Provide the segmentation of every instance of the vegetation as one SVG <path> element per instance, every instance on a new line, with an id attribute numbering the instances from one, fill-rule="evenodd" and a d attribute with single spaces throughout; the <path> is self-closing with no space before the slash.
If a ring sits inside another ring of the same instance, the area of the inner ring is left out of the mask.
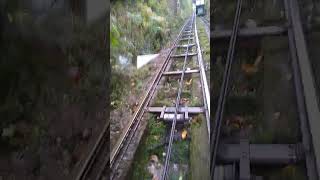
<path id="1" fill-rule="evenodd" d="M 190 153 L 190 180 L 197 179 L 209 179 L 210 174 L 208 173 L 210 172 L 209 167 L 210 160 L 209 160 L 207 155 L 209 152 L 209 148 L 210 148 L 207 141 L 205 140 L 208 140 L 208 133 L 206 124 L 205 119 L 203 115 L 199 115 L 195 117 L 194 118 L 191 125 L 191 132 Z"/>
<path id="2" fill-rule="evenodd" d="M 172 148 L 171 161 L 172 163 L 185 164 L 189 164 L 189 146 L 190 142 L 186 140 L 181 140 L 183 141 L 175 141 L 173 144 Z"/>
<path id="3" fill-rule="evenodd" d="M 163 48 L 174 38 L 175 38 L 179 29 L 180 29 L 185 18 L 191 14 L 191 1 L 182 1 L 181 8 L 176 16 L 174 13 L 174 7 L 171 6 L 168 0 L 158 0 L 160 1 L 151 0 L 145 1 L 140 0 L 128 3 L 120 1 L 111 2 L 110 27 L 111 52 L 110 56 L 112 67 L 111 90 L 112 88 L 111 102 L 113 107 L 116 108 L 127 103 L 122 101 L 129 93 L 131 88 L 127 81 L 134 81 L 134 86 L 132 87 L 138 91 L 142 90 L 144 79 L 150 75 L 149 69 L 137 70 L 133 67 L 135 63 L 137 55 L 157 52 Z M 121 55 L 127 62 L 121 62 L 119 58 Z M 140 77 L 136 75 L 140 73 Z"/>
<path id="4" fill-rule="evenodd" d="M 206 32 L 205 25 L 202 21 L 201 19 L 197 18 L 196 23 L 197 21 L 198 35 L 199 41 L 202 52 L 202 57 L 204 61 L 204 65 L 207 66 L 206 76 L 207 78 L 208 84 L 210 87 L 210 41 L 208 37 Z"/>
<path id="5" fill-rule="evenodd" d="M 148 124 L 146 133 L 141 141 L 139 146 L 135 155 L 135 161 L 133 162 L 132 171 L 132 179 L 135 180 L 148 179 L 152 177 L 148 171 L 147 168 L 148 163 L 151 155 L 157 155 L 158 158 L 161 163 L 163 161 L 162 154 L 164 151 L 163 141 L 164 141 L 163 137 L 165 137 L 165 127 L 164 123 L 155 119 L 155 116 L 151 116 L 148 121 Z"/>
<path id="6" fill-rule="evenodd" d="M 144 86 L 143 82 L 151 75 L 151 67 L 147 66 L 146 66 L 136 70 L 126 71 L 130 73 L 124 73 L 123 70 L 119 69 L 114 69 L 112 73 L 111 80 L 111 90 L 112 88 L 111 97 L 111 106 L 113 109 L 117 109 L 117 108 L 127 104 L 128 103 L 126 100 L 128 94 L 138 94 L 143 90 Z"/>
<path id="7" fill-rule="evenodd" d="M 140 0 L 130 4 L 125 4 L 121 1 L 117 1 L 112 3 L 110 22 L 111 24 L 110 28 L 111 50 L 111 60 L 113 65 L 118 64 L 118 55 L 124 55 L 130 59 L 134 59 L 136 55 L 146 53 L 157 52 L 173 38 L 176 34 L 175 32 L 179 29 L 184 19 L 191 14 L 191 1 L 182 1 L 181 14 L 177 16 L 174 13 L 173 7 L 171 7 L 167 4 L 167 0 L 161 0 L 157 1 L 153 0 L 144 1 Z"/>

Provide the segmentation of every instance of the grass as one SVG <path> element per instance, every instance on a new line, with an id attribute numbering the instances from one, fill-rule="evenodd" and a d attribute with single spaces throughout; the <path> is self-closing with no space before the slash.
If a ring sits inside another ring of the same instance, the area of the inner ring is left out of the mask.
<path id="1" fill-rule="evenodd" d="M 114 109 L 116 109 L 126 104 L 127 98 L 128 96 L 133 94 L 133 93 L 137 94 L 141 93 L 142 90 L 143 92 L 144 84 L 147 79 L 151 75 L 152 67 L 147 65 L 139 69 L 131 71 L 129 70 L 125 72 L 123 70 L 117 69 L 113 69 L 113 72 L 111 78 L 111 90 L 112 88 L 111 97 L 111 104 Z"/>
<path id="2" fill-rule="evenodd" d="M 194 118 L 194 119 L 191 126 L 191 133 L 190 154 L 190 180 L 199 179 L 209 179 L 210 174 L 208 173 L 210 172 L 209 167 L 209 162 L 210 162 L 208 157 L 209 151 L 209 145 L 207 141 L 208 139 L 207 127 L 205 121 L 205 119 L 203 115 L 199 115 L 195 117 Z"/>
<path id="3" fill-rule="evenodd" d="M 177 89 L 173 89 L 171 83 L 166 82 L 158 91 L 156 95 L 156 97 L 154 101 L 153 106 L 161 106 L 159 107 L 166 106 L 173 106 L 176 94 Z M 172 98 L 167 98 L 170 97 Z"/>
<path id="4" fill-rule="evenodd" d="M 147 169 L 148 162 L 151 155 L 157 155 L 159 159 L 160 163 L 161 161 L 162 163 L 163 159 L 162 153 L 164 152 L 164 147 L 160 145 L 163 143 L 163 138 L 165 134 L 165 125 L 163 122 L 155 120 L 155 116 L 150 116 L 147 127 L 146 133 L 143 137 L 140 142 L 140 144 L 136 152 L 131 171 L 131 177 L 130 179 L 134 180 L 151 179 L 152 177 L 149 173 Z"/>
<path id="5" fill-rule="evenodd" d="M 121 1 L 111 2 L 112 9 L 110 15 L 110 21 L 111 57 L 111 61 L 113 64 L 117 63 L 117 57 L 120 55 L 124 55 L 128 57 L 133 57 L 136 55 L 150 53 L 161 50 L 161 49 L 177 32 L 184 21 L 183 21 L 191 10 L 191 2 L 187 3 L 183 2 L 181 8 L 181 14 L 175 15 L 169 9 L 169 5 L 166 0 L 161 0 L 157 1 L 151 0 L 153 1 L 138 1 L 132 2 L 128 7 L 127 3 Z"/>
<path id="6" fill-rule="evenodd" d="M 188 164 L 189 162 L 189 146 L 190 142 L 186 140 L 181 140 L 183 141 L 177 141 L 173 142 L 171 158 L 171 162 L 173 163 L 182 164 Z"/>
<path id="7" fill-rule="evenodd" d="M 207 36 L 204 23 L 198 18 L 197 18 L 198 36 L 200 42 L 200 46 L 203 53 L 202 52 L 202 57 L 204 61 L 204 65 L 205 64 L 209 66 L 209 70 L 207 72 L 206 70 L 206 75 L 208 83 L 209 86 L 210 84 L 210 41 L 208 37 Z"/>

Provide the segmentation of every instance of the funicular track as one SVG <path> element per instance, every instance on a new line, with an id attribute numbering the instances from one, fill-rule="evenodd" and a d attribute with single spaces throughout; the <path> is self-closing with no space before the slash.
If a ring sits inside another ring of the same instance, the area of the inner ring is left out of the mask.
<path id="1" fill-rule="evenodd" d="M 205 28 L 208 38 L 210 37 L 210 24 L 209 19 L 208 21 L 205 17 L 201 17 L 201 19 L 203 22 L 205 26 Z"/>
<path id="2" fill-rule="evenodd" d="M 92 180 L 101 179 L 118 179 L 121 173 L 122 164 L 127 163 L 127 158 L 129 146 L 132 146 L 135 137 L 142 123 L 145 114 L 150 113 L 160 114 L 163 120 L 167 117 L 170 117 L 171 124 L 171 128 L 162 177 L 162 179 L 167 179 L 167 173 L 170 161 L 170 156 L 175 128 L 177 121 L 187 119 L 194 114 L 204 113 L 206 119 L 206 123 L 209 123 L 210 98 L 204 67 L 202 60 L 201 51 L 197 34 L 195 22 L 195 14 L 193 14 L 185 23 L 179 33 L 178 37 L 174 42 L 163 64 L 155 76 L 133 117 L 115 145 L 115 147 L 109 147 L 106 142 L 105 135 L 109 132 L 108 128 L 105 128 L 91 152 L 88 156 L 84 164 L 77 177 L 78 180 L 83 179 L 88 179 Z M 178 92 L 174 107 L 151 107 L 150 103 L 156 94 L 157 88 L 163 78 L 170 76 L 180 76 Z M 203 103 L 203 107 L 193 107 L 181 106 L 180 102 L 183 85 L 184 76 L 192 73 L 196 73 L 200 75 L 200 82 L 202 91 Z M 184 58 L 184 62 L 182 70 L 172 71 L 167 71 L 173 61 L 177 61 L 176 58 Z M 190 70 L 185 67 L 189 59 L 189 58 L 195 56 L 198 58 L 198 69 L 194 69 Z M 177 48 L 186 50 L 183 54 L 173 54 Z M 196 52 L 191 53 L 190 50 L 192 47 L 196 47 Z M 110 148 L 110 149 L 111 155 L 108 154 Z M 210 126 L 208 124 L 208 132 Z"/>
<path id="3" fill-rule="evenodd" d="M 315 88 L 303 32 L 302 28 L 297 0 L 283 0 L 284 9 L 288 26 L 273 26 L 249 28 L 239 28 L 240 19 L 242 7 L 242 0 L 238 0 L 232 30 L 216 30 L 210 33 L 212 41 L 224 39 L 229 39 L 229 45 L 224 68 L 223 79 L 221 87 L 214 121 L 211 128 L 211 178 L 215 180 L 236 179 L 244 180 L 261 179 L 265 177 L 254 174 L 253 171 L 259 166 L 264 167 L 278 167 L 282 165 L 289 165 L 304 164 L 305 169 L 306 179 L 315 180 L 319 180 L 319 169 L 320 165 L 319 160 L 320 156 L 319 149 L 319 131 L 316 130 L 319 124 L 319 109 L 316 99 Z M 287 34 L 289 55 L 293 79 L 293 83 L 297 113 L 299 124 L 300 137 L 298 141 L 294 143 L 277 144 L 267 143 L 251 143 L 248 131 L 240 128 L 240 134 L 236 143 L 226 143 L 221 135 L 221 132 L 226 120 L 226 105 L 228 101 L 231 90 L 231 74 L 234 70 L 235 56 L 237 48 L 237 42 L 242 38 L 248 41 L 257 37 L 274 36 L 285 36 Z"/>

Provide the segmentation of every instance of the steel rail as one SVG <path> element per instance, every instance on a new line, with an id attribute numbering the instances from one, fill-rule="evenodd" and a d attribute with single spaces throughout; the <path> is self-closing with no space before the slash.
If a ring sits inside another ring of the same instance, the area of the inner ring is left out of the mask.
<path id="1" fill-rule="evenodd" d="M 81 167 L 80 171 L 75 179 L 78 180 L 82 180 L 87 179 L 87 176 L 90 172 L 92 166 L 97 157 L 97 156 L 102 149 L 105 142 L 104 139 L 105 137 L 109 138 L 110 123 L 106 123 L 106 124 L 103 129 L 102 132 L 99 136 L 94 146 L 90 152 L 88 157 L 85 161 L 83 166 Z M 109 148 L 107 152 L 108 154 L 107 158 L 108 157 L 109 159 Z"/>
<path id="2" fill-rule="evenodd" d="M 183 86 L 184 75 L 186 70 L 186 64 L 188 56 L 189 50 L 189 46 L 187 46 L 184 61 L 182 72 L 180 80 L 179 85 L 177 96 L 175 103 L 175 109 L 173 123 L 172 121 L 171 127 L 169 139 L 169 142 L 166 155 L 165 164 L 162 175 L 161 176 L 161 180 L 165 180 L 167 179 L 167 175 L 169 163 L 171 155 L 171 151 L 172 147 L 174 133 L 176 124 L 178 111 L 180 103 L 180 99 Z M 195 15 L 194 11 L 190 22 L 191 26 L 191 31 L 192 31 Z M 191 34 L 189 34 L 188 45 L 190 44 L 190 40 Z"/>
<path id="3" fill-rule="evenodd" d="M 210 24 L 208 20 L 206 18 L 202 17 L 201 18 L 201 19 L 206 27 L 205 28 L 205 29 L 207 36 L 209 39 L 210 41 Z"/>
<path id="4" fill-rule="evenodd" d="M 316 161 L 315 155 L 313 154 L 312 149 L 311 135 L 310 132 L 306 107 L 304 96 L 305 90 L 304 92 L 302 81 L 301 72 L 299 67 L 297 47 L 295 40 L 295 35 L 293 30 L 293 26 L 297 26 L 297 24 L 294 24 L 293 15 L 292 13 L 298 11 L 293 11 L 293 7 L 292 1 L 284 0 L 285 11 L 287 20 L 289 24 L 288 33 L 289 45 L 291 60 L 292 68 L 293 70 L 295 91 L 297 99 L 297 105 L 299 113 L 300 126 L 300 130 L 302 135 L 302 142 L 305 153 L 307 173 L 309 180 L 316 180 L 320 178 L 317 172 Z"/>
<path id="5" fill-rule="evenodd" d="M 127 150 L 130 143 L 127 143 L 124 148 L 123 146 L 125 142 L 125 141 L 130 142 L 131 142 L 134 134 L 139 126 L 142 117 L 144 113 L 147 106 L 152 98 L 158 84 L 159 83 L 163 73 L 165 70 L 169 62 L 171 54 L 177 43 L 181 35 L 183 30 L 187 24 L 188 20 L 187 20 L 180 31 L 177 38 L 174 42 L 167 56 L 165 61 L 151 84 L 152 84 L 148 90 L 142 101 L 139 106 L 138 109 L 133 118 L 130 122 L 128 127 L 125 131 L 124 135 L 121 137 L 116 146 L 112 151 L 110 160 L 110 164 L 111 170 L 115 171 L 120 163 L 118 163 L 115 168 L 114 165 L 115 161 L 123 158 L 123 154 L 119 157 L 118 157 L 120 153 L 121 149 L 125 152 Z M 113 178 L 114 174 L 111 174 L 111 179 Z M 134 133 L 129 133 L 132 132 Z"/>
<path id="6" fill-rule="evenodd" d="M 214 131 L 212 132 L 211 143 L 211 165 L 210 163 L 211 169 L 211 175 L 212 179 L 214 176 L 215 164 L 217 151 L 219 142 L 221 125 L 223 120 L 224 112 L 225 100 L 227 95 L 231 69 L 234 56 L 235 46 L 238 32 L 240 15 L 241 14 L 242 0 L 237 0 L 237 4 L 235 16 L 233 25 L 233 29 L 232 34 L 230 40 L 228 52 L 227 57 L 227 62 L 224 73 L 223 81 L 220 93 L 217 110 L 215 116 L 215 122 Z"/>
<path id="7" fill-rule="evenodd" d="M 197 30 L 196 22 L 196 18 L 195 20 L 195 36 L 197 47 L 197 53 L 198 57 L 197 57 L 200 70 L 200 79 L 202 87 L 203 101 L 204 101 L 205 113 L 206 117 L 209 140 L 210 143 L 210 94 L 208 85 L 207 80 L 205 69 L 203 63 L 202 53 L 201 48 L 199 41 Z"/>

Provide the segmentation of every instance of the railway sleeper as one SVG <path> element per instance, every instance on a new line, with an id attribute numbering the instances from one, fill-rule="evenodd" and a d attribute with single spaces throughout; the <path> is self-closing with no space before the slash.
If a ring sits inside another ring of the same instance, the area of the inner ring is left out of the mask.
<path id="1" fill-rule="evenodd" d="M 189 123 L 191 119 L 190 114 L 195 114 L 202 113 L 203 111 L 203 109 L 198 107 L 180 107 L 178 110 L 176 122 L 180 124 L 182 124 Z M 175 115 L 174 110 L 175 112 L 175 108 L 173 107 L 169 107 L 163 106 L 162 108 L 160 107 L 149 107 L 149 109 L 148 111 L 152 113 L 156 113 L 160 114 L 158 117 L 159 119 L 165 121 L 163 122 L 171 123 L 173 122 Z"/>
<path id="2" fill-rule="evenodd" d="M 165 121 L 163 122 L 167 122 L 171 123 L 173 122 L 175 118 L 175 114 L 173 113 L 167 113 L 165 112 L 166 108 L 165 106 L 164 106 L 160 114 L 159 118 L 163 120 Z M 183 112 L 185 113 L 178 113 L 176 116 L 176 122 L 179 123 L 185 123 L 190 121 L 188 120 L 190 120 L 188 111 L 187 110 Z"/>
<path id="3" fill-rule="evenodd" d="M 260 176 L 256 176 L 251 173 L 250 168 L 250 164 L 256 162 L 263 164 L 273 164 L 278 161 L 281 164 L 294 163 L 298 161 L 294 158 L 301 156 L 301 145 L 297 144 L 253 144 L 249 145 L 249 139 L 245 138 L 240 140 L 240 144 L 235 146 L 231 144 L 232 151 L 234 151 L 233 155 L 238 154 L 228 164 L 224 164 L 216 167 L 215 169 L 214 180 L 231 180 L 235 179 L 246 180 L 260 180 L 264 179 Z M 226 152 L 231 149 L 225 148 L 228 146 L 222 145 L 223 151 L 219 152 Z M 260 158 L 260 160 L 256 160 Z M 279 161 L 277 160 L 282 159 Z"/>
<path id="4" fill-rule="evenodd" d="M 195 35 L 192 33 L 185 33 L 184 35 L 183 33 L 181 37 L 183 38 L 187 38 L 187 40 L 189 36 L 193 37 Z"/>
<path id="5" fill-rule="evenodd" d="M 272 165 L 277 164 L 281 165 L 282 164 L 294 164 L 304 159 L 304 152 L 301 144 L 248 144 L 249 148 L 240 144 L 220 144 L 218 152 L 218 156 L 219 162 L 226 163 L 239 162 L 243 154 L 242 153 L 244 149 L 248 148 L 248 157 L 251 164 Z"/>
<path id="6" fill-rule="evenodd" d="M 191 119 L 188 115 L 187 111 L 186 113 L 182 114 L 181 113 L 177 114 L 176 124 L 177 123 L 182 124 L 189 123 Z M 159 116 L 159 119 L 162 120 L 167 123 L 172 123 L 174 119 L 175 114 L 173 113 L 165 113 L 163 114 L 161 115 L 163 116 Z"/>
<path id="7" fill-rule="evenodd" d="M 286 33 L 287 32 L 287 28 L 286 27 L 274 26 L 264 26 L 266 27 L 247 28 L 243 28 L 239 29 L 239 32 L 238 37 L 245 37 L 264 36 L 268 35 L 271 36 L 278 35 L 282 35 Z M 232 31 L 230 30 L 214 30 L 211 34 L 212 39 L 221 39 L 230 38 Z"/>
<path id="8" fill-rule="evenodd" d="M 168 76 L 181 75 L 183 71 L 167 71 L 169 72 L 164 72 L 163 75 Z M 199 73 L 200 72 L 199 69 L 193 69 L 191 70 L 190 68 L 186 70 L 185 73 L 186 74 Z"/>
<path id="9" fill-rule="evenodd" d="M 172 55 L 171 58 L 179 58 L 187 56 L 195 56 L 198 54 L 196 53 L 187 53 L 189 54 L 184 54 Z"/>
<path id="10" fill-rule="evenodd" d="M 202 107 L 179 107 L 178 110 L 178 112 L 183 113 L 187 111 L 188 111 L 189 114 L 195 114 L 204 113 L 204 108 Z M 148 109 L 147 109 L 149 113 L 161 113 L 165 108 L 165 113 L 174 113 L 175 111 L 175 107 L 168 107 L 165 106 L 161 107 L 148 107 Z"/>
<path id="11" fill-rule="evenodd" d="M 182 38 L 178 41 L 186 41 L 190 40 L 193 41 L 195 39 L 192 37 L 188 38 Z"/>
<path id="12" fill-rule="evenodd" d="M 193 43 L 191 44 L 186 44 L 178 45 L 175 47 L 180 48 L 185 48 L 190 47 L 188 48 L 195 46 L 195 44 Z"/>

